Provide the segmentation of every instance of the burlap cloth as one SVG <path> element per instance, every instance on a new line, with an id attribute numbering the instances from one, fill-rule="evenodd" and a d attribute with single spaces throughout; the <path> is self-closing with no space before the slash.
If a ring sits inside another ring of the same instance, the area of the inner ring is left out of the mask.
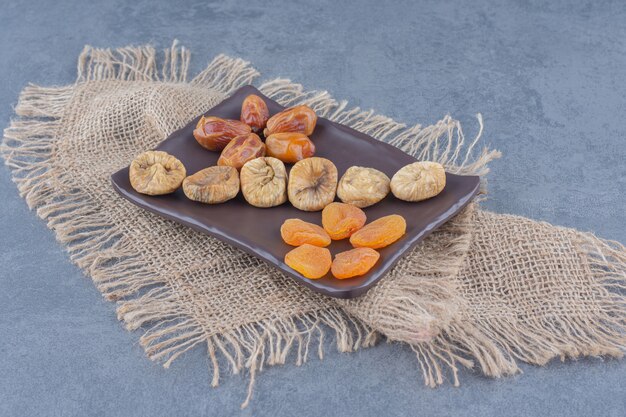
<path id="1" fill-rule="evenodd" d="M 106 298 L 118 301 L 118 316 L 129 330 L 142 329 L 141 343 L 149 357 L 168 366 L 181 354 L 201 344 L 209 351 L 214 385 L 218 385 L 220 370 L 245 371 L 250 376 L 249 401 L 255 376 L 264 365 L 304 362 L 312 350 L 322 357 L 324 336 L 330 332 L 342 352 L 372 345 L 379 337 L 411 344 L 422 369 L 425 383 L 433 387 L 448 378 L 456 385 L 458 366 L 475 367 L 486 375 L 495 377 L 518 372 L 518 360 L 541 365 L 552 359 L 590 355 L 622 356 L 625 345 L 625 323 L 626 249 L 618 243 L 606 241 L 589 234 L 513 216 L 485 212 L 472 205 L 424 241 L 367 294 L 354 300 L 334 300 L 309 291 L 262 262 L 222 242 L 146 212 L 118 197 L 109 183 L 111 174 L 188 122 L 258 76 L 258 72 L 242 60 L 219 56 L 194 78 L 188 81 L 189 52 L 175 43 L 162 57 L 150 46 L 112 50 L 87 47 L 79 57 L 77 83 L 63 87 L 28 86 L 22 93 L 15 111 L 19 117 L 5 130 L 2 152 L 22 196 L 55 233 L 75 263 L 89 275 Z M 488 162 L 499 155 L 496 151 L 477 150 L 480 133 L 471 143 L 465 140 L 459 123 L 448 116 L 433 126 L 405 126 L 390 119 L 337 102 L 325 92 L 306 92 L 301 86 L 282 79 L 262 83 L 260 90 L 284 105 L 309 104 L 322 116 L 342 123 L 394 145 L 420 159 L 438 160 L 451 172 L 486 175 Z"/>

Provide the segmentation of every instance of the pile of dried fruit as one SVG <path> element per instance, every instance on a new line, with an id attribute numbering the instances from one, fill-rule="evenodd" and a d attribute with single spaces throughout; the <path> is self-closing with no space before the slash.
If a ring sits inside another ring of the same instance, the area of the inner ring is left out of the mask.
<path id="1" fill-rule="evenodd" d="M 402 237 L 406 231 L 406 221 L 401 215 L 391 215 L 380 218 L 366 225 L 366 214 L 359 208 L 351 204 L 334 202 L 327 205 L 322 212 L 322 227 L 297 219 L 287 219 L 280 228 L 282 239 L 289 245 L 297 247 L 286 254 L 284 260 L 287 265 L 307 278 L 318 279 L 324 276 L 330 271 L 335 278 L 342 279 L 356 277 L 366 274 L 376 263 L 381 255 L 375 250 L 388 246 Z M 330 252 L 326 247 L 334 240 L 340 240 L 349 238 L 354 248 L 337 254 L 333 260 Z"/>
<path id="2" fill-rule="evenodd" d="M 239 121 L 211 116 L 202 116 L 192 134 L 199 145 L 208 150 L 221 153 L 216 166 L 208 167 L 188 176 L 183 163 L 173 156 L 161 151 L 147 151 L 131 162 L 129 173 L 130 183 L 137 192 L 149 195 L 160 195 L 172 193 L 182 186 L 185 195 L 191 200 L 209 204 L 223 203 L 236 197 L 240 190 L 245 200 L 254 207 L 267 208 L 277 206 L 289 201 L 296 208 L 305 211 L 322 211 L 322 227 L 295 219 L 288 219 L 280 229 L 284 242 L 298 247 L 287 254 L 285 262 L 306 277 L 319 278 L 331 270 L 336 278 L 347 278 L 364 274 L 372 268 L 380 256 L 376 250 L 394 242 L 405 233 L 406 223 L 402 217 L 397 215 L 386 216 L 366 225 L 366 216 L 362 209 L 382 201 L 390 192 L 398 199 L 412 202 L 424 200 L 438 195 L 445 187 L 446 175 L 443 166 L 433 162 L 416 162 L 399 169 L 391 179 L 384 173 L 373 168 L 356 166 L 351 167 L 339 178 L 337 167 L 328 159 L 315 156 L 316 148 L 310 137 L 316 127 L 317 117 L 313 109 L 303 105 L 292 107 L 271 116 L 265 101 L 257 95 L 248 95 L 243 102 Z M 338 254 L 332 262 L 327 246 L 334 240 L 347 239 L 356 249 Z M 288 176 L 285 164 L 293 164 Z M 343 203 L 333 202 L 337 196 Z"/>

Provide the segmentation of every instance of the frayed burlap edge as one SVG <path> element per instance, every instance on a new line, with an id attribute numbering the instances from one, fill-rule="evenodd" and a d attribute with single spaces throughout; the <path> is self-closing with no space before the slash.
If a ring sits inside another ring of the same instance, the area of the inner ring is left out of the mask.
<path id="1" fill-rule="evenodd" d="M 215 334 L 202 328 L 178 308 L 176 296 L 159 277 L 119 236 L 105 216 L 95 222 L 94 209 L 83 196 L 64 187 L 49 161 L 54 158 L 58 131 L 62 126 L 65 108 L 75 92 L 75 86 L 49 87 L 30 85 L 21 94 L 16 110 L 18 116 L 5 131 L 1 150 L 21 195 L 56 234 L 58 240 L 66 246 L 72 260 L 89 275 L 106 298 L 118 301 L 118 316 L 130 331 L 144 327 L 140 342 L 150 359 L 161 361 L 167 368 L 179 355 L 206 341 L 213 370 L 212 385 L 218 385 L 220 369 L 218 358 L 224 358 L 235 374 L 247 368 L 250 375 L 249 395 L 243 405 L 248 404 L 256 372 L 266 364 L 283 364 L 291 352 L 296 352 L 296 364 L 305 362 L 313 339 L 319 340 L 318 353 L 321 358 L 324 326 L 333 330 L 339 351 L 348 351 L 373 344 L 378 336 L 372 329 L 348 315 L 339 307 L 286 320 L 269 319 L 232 332 Z M 482 117 L 478 115 L 480 130 L 474 141 L 466 143 L 460 123 L 448 116 L 433 126 L 405 126 L 387 117 L 357 108 L 349 108 L 346 101 L 337 102 L 325 91 L 305 92 L 302 86 L 283 79 L 267 81 L 260 88 L 264 93 L 285 105 L 304 103 L 314 108 L 319 115 L 347 125 L 392 144 L 419 158 L 440 161 L 451 172 L 480 175 L 487 174 L 486 163 L 498 156 L 497 152 L 484 149 L 476 155 L 475 149 L 482 133 Z M 157 51 L 150 46 L 120 48 L 115 50 L 86 47 L 79 57 L 77 84 L 109 80 L 134 81 L 187 82 L 190 53 L 175 42 L 164 54 L 163 64 L 158 66 Z M 247 62 L 220 55 L 189 82 L 203 88 L 214 89 L 226 95 L 255 79 L 259 75 Z M 428 353 L 420 358 L 425 369 L 436 365 L 439 348 L 425 346 Z M 85 214 L 90 216 L 90 222 L 80 221 Z"/>
<path id="2" fill-rule="evenodd" d="M 521 372 L 517 360 L 530 364 L 542 366 L 557 358 L 562 361 L 584 357 L 623 357 L 626 349 L 626 248 L 619 242 L 599 238 L 592 234 L 532 221 L 536 224 L 542 224 L 562 232 L 565 243 L 573 248 L 582 266 L 590 278 L 599 311 L 594 317 L 588 315 L 572 316 L 552 316 L 523 321 L 513 320 L 501 314 L 476 319 L 470 309 L 452 321 L 437 337 L 426 343 L 418 343 L 411 346 L 417 355 L 422 368 L 425 384 L 432 387 L 442 384 L 447 370 L 452 372 L 454 385 L 458 385 L 457 363 L 469 368 L 475 367 L 472 358 L 477 362 L 482 375 L 497 378 Z M 460 293 L 466 304 L 481 301 L 471 299 L 463 290 L 464 275 L 473 273 L 467 266 L 460 271 L 458 278 Z M 515 215 L 496 215 L 502 217 L 501 221 L 521 220 L 527 222 L 531 221 Z M 485 227 L 479 217 L 495 215 L 488 212 L 483 212 L 476 218 L 475 227 Z"/>

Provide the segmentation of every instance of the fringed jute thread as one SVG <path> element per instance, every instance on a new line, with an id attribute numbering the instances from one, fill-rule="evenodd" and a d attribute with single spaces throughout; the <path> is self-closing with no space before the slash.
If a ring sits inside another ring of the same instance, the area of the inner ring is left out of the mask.
<path id="1" fill-rule="evenodd" d="M 469 253 L 458 276 L 462 302 L 455 317 L 433 341 L 412 345 L 419 358 L 426 361 L 424 376 L 426 385 L 435 386 L 441 383 L 444 371 L 453 371 L 454 384 L 458 384 L 455 362 L 471 366 L 464 358 L 474 358 L 484 376 L 499 377 L 519 372 L 517 360 L 536 365 L 544 365 L 554 358 L 573 359 L 585 356 L 599 356 L 622 357 L 626 344 L 626 248 L 617 242 L 600 239 L 590 234 L 510 215 L 479 211 L 474 214 L 474 229 Z M 514 257 L 524 253 L 523 265 L 526 269 L 524 276 L 508 265 L 511 261 L 505 256 Z M 439 350 L 446 351 L 445 359 L 434 353 Z M 499 250 L 504 241 L 508 251 Z M 427 360 L 434 355 L 439 357 L 438 361 Z M 487 261 L 498 254 L 500 259 Z"/>
<path id="2" fill-rule="evenodd" d="M 389 339 L 411 343 L 428 386 L 437 386 L 451 373 L 454 385 L 458 385 L 458 366 L 471 367 L 475 362 L 486 375 L 499 376 L 518 371 L 516 359 L 540 365 L 557 356 L 604 355 L 621 356 L 624 346 L 625 300 L 619 291 L 625 289 L 626 257 L 623 246 L 584 234 L 519 218 L 477 211 L 472 206 L 425 241 L 365 297 L 350 301 L 333 301 L 298 287 L 263 263 L 227 245 L 131 207 L 116 196 L 108 184 L 108 176 L 145 149 L 151 148 L 173 131 L 257 77 L 259 73 L 242 60 L 219 55 L 201 72 L 187 83 L 190 53 L 175 42 L 165 53 L 162 65 L 153 47 L 131 47 L 112 50 L 87 47 L 79 57 L 76 85 L 49 88 L 30 85 L 22 92 L 16 111 L 19 117 L 5 131 L 2 153 L 20 192 L 67 248 L 72 260 L 89 275 L 106 298 L 118 301 L 118 316 L 130 330 L 145 329 L 140 341 L 149 357 L 168 366 L 181 354 L 205 342 L 213 371 L 212 386 L 219 383 L 220 364 L 228 364 L 234 374 L 247 369 L 251 381 L 243 407 L 249 403 L 257 372 L 265 365 L 283 364 L 293 356 L 296 365 L 306 361 L 312 343 L 317 342 L 317 353 L 322 358 L 324 332 L 333 331 L 339 351 L 351 351 L 374 344 L 380 332 Z M 309 92 L 288 80 L 276 79 L 259 86 L 264 93 L 285 105 L 309 104 L 318 114 L 383 140 L 419 158 L 441 161 L 451 173 L 486 175 L 488 162 L 500 154 L 486 149 L 476 151 L 484 127 L 479 114 L 479 134 L 467 144 L 459 122 L 447 116 L 435 125 L 407 127 L 389 118 L 336 101 L 326 92 Z M 551 234 L 555 237 L 548 245 L 522 245 L 515 249 L 536 258 L 536 262 L 498 262 L 498 256 L 514 255 L 504 243 L 523 242 L 520 230 L 535 238 Z M 523 286 L 526 277 L 520 265 L 533 274 L 560 278 L 546 281 L 545 288 L 569 290 L 546 297 L 533 293 L 536 282 Z M 573 284 L 566 280 L 573 275 L 578 280 Z"/>

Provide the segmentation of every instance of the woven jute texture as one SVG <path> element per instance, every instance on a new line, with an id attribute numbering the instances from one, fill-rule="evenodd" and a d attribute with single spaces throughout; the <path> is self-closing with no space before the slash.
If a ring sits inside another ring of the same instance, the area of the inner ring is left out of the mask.
<path id="1" fill-rule="evenodd" d="M 425 383 L 432 387 L 448 379 L 458 385 L 458 367 L 476 367 L 489 377 L 518 372 L 518 361 L 544 365 L 549 359 L 595 355 L 622 356 L 625 343 L 625 311 L 626 251 L 619 243 L 606 241 L 588 234 L 512 216 L 489 213 L 471 205 L 406 256 L 374 289 L 354 300 L 334 300 L 304 289 L 266 264 L 222 242 L 138 209 L 115 194 L 108 178 L 143 151 L 150 149 L 197 115 L 213 107 L 240 86 L 251 83 L 260 75 L 244 61 L 220 55 L 195 77 L 188 80 L 189 52 L 175 43 L 161 54 L 148 46 L 112 50 L 87 47 L 79 57 L 77 83 L 63 87 L 28 86 L 22 93 L 16 109 L 17 117 L 5 131 L 1 152 L 23 197 L 56 234 L 74 262 L 88 274 L 105 297 L 118 303 L 117 314 L 129 330 L 142 329 L 140 341 L 148 356 L 168 366 L 184 352 L 203 345 L 210 359 L 213 385 L 219 384 L 220 371 L 245 372 L 249 378 L 248 404 L 257 372 L 267 365 L 304 362 L 313 353 L 323 356 L 325 334 L 335 339 L 338 350 L 351 351 L 374 344 L 381 337 L 410 344 L 422 368 Z M 308 104 L 321 116 L 343 123 L 397 147 L 421 159 L 440 161 L 449 172 L 486 176 L 488 162 L 499 156 L 498 152 L 477 148 L 483 127 L 473 141 L 466 141 L 459 123 L 448 116 L 432 126 L 406 126 L 391 119 L 335 100 L 326 92 L 308 91 L 286 79 L 263 82 L 258 88 L 283 105 Z"/>

